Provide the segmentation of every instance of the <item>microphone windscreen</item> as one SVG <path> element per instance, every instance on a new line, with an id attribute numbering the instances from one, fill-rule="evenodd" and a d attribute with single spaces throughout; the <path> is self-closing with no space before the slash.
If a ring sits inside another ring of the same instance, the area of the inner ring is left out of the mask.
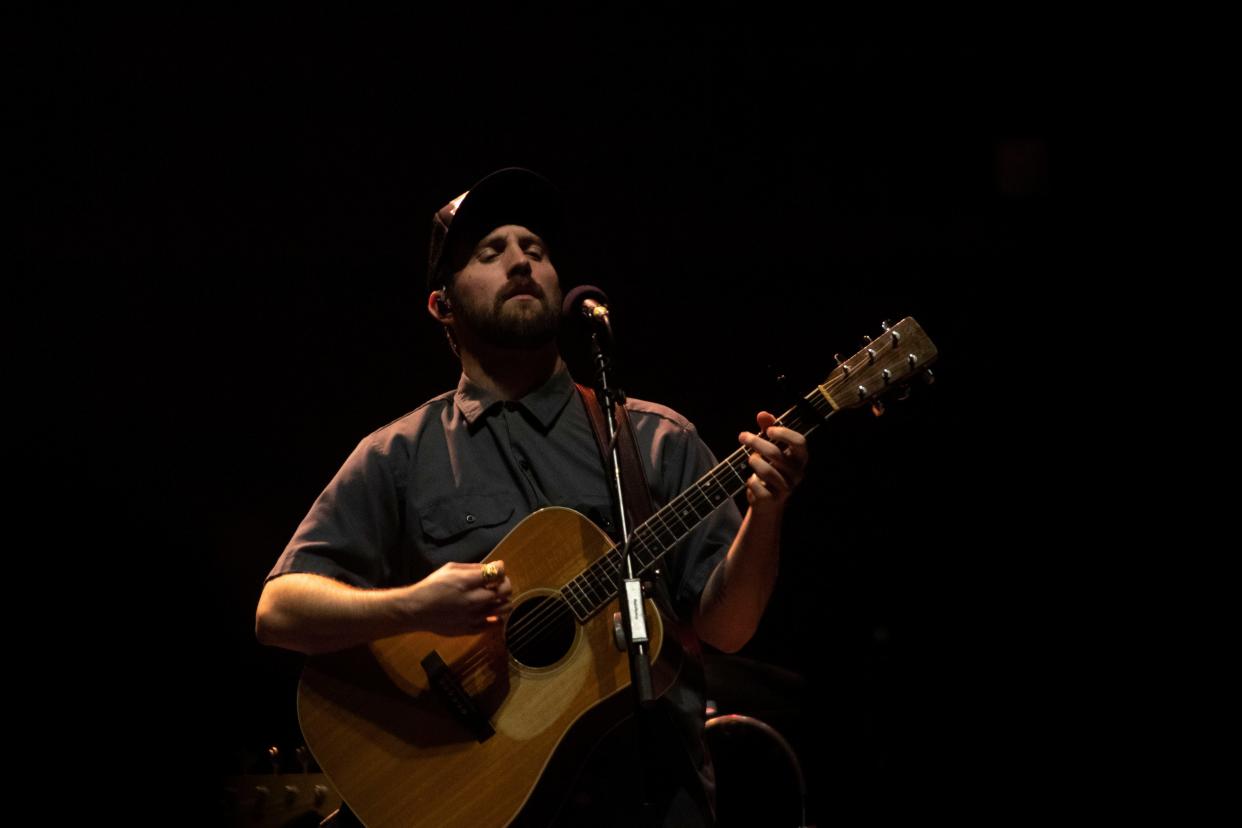
<path id="1" fill-rule="evenodd" d="M 567 316 L 574 315 L 582 302 L 588 299 L 592 299 L 601 304 L 608 305 L 607 295 L 600 288 L 590 285 L 581 285 L 574 288 L 565 296 L 562 308 L 563 314 Z"/>

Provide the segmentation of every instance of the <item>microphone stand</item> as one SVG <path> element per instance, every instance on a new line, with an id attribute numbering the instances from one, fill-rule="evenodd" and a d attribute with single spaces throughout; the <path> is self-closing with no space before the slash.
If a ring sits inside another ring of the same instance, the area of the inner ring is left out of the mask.
<path id="1" fill-rule="evenodd" d="M 647 802 L 642 743 L 642 733 L 645 723 L 645 713 L 652 707 L 654 700 L 650 669 L 649 641 L 641 583 L 630 550 L 631 535 L 621 475 L 615 403 L 624 401 L 624 393 L 609 381 L 611 362 L 606 346 L 611 348 L 611 333 L 606 316 L 592 318 L 590 343 L 595 372 L 597 396 L 603 406 L 608 429 L 614 506 L 622 540 L 622 561 L 616 575 L 615 585 L 619 601 L 619 615 L 629 664 L 635 709 L 635 753 L 637 767 L 631 777 L 638 780 L 643 825 L 649 824 L 653 817 L 651 803 Z M 601 327 L 605 335 L 600 337 Z"/>

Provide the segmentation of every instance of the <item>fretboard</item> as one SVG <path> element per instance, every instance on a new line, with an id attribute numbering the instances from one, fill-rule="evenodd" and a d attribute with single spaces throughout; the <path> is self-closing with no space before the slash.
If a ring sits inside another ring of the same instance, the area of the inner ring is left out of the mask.
<path id="1" fill-rule="evenodd" d="M 740 447 L 640 525 L 631 533 L 630 552 L 643 574 L 655 567 L 663 557 L 722 505 L 742 492 L 752 471 L 748 461 L 750 449 Z M 615 546 L 560 589 L 561 594 L 580 622 L 584 622 L 613 600 L 616 593 L 617 576 L 623 564 L 623 548 Z M 777 419 L 777 423 L 807 435 L 837 411 L 818 387 L 804 398 L 805 403 L 787 411 Z"/>

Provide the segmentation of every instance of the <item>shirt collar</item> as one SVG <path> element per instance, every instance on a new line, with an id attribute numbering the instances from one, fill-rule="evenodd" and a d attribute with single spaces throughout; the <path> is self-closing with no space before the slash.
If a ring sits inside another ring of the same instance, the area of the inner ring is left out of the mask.
<path id="1" fill-rule="evenodd" d="M 520 409 L 523 409 L 537 421 L 545 431 L 550 429 L 559 414 L 573 394 L 574 384 L 567 369 L 562 366 L 544 384 L 512 404 Z M 492 409 L 505 401 L 485 390 L 466 376 L 463 371 L 454 398 L 455 404 L 471 427 Z"/>

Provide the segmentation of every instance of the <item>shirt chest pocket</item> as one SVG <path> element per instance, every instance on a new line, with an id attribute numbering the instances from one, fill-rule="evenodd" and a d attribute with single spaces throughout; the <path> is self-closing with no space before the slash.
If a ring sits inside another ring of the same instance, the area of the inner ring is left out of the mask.
<path id="1" fill-rule="evenodd" d="M 465 539 L 468 535 L 479 534 L 479 530 L 495 529 L 509 523 L 516 509 L 505 494 L 500 492 L 471 491 L 456 493 L 415 507 L 421 529 L 425 537 L 436 544 L 443 544 Z"/>

